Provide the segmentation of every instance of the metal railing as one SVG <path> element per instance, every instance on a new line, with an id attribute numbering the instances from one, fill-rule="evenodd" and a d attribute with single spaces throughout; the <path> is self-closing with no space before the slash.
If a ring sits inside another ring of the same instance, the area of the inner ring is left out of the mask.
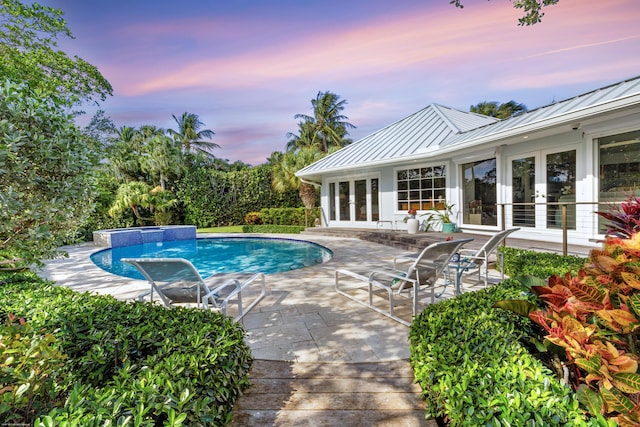
<path id="1" fill-rule="evenodd" d="M 605 212 L 619 206 L 621 202 L 565 202 L 523 203 L 501 203 L 497 204 L 500 212 L 498 220 L 502 230 L 506 229 L 506 218 L 511 218 L 510 226 L 519 227 L 529 227 L 534 228 L 539 217 L 539 206 L 544 206 L 546 225 L 546 229 L 561 229 L 562 241 L 562 251 L 563 255 L 568 255 L 568 231 L 577 229 L 584 224 L 597 224 L 599 233 L 604 234 L 607 229 L 603 219 L 596 214 L 597 210 Z M 579 208 L 590 205 L 593 209 Z"/>

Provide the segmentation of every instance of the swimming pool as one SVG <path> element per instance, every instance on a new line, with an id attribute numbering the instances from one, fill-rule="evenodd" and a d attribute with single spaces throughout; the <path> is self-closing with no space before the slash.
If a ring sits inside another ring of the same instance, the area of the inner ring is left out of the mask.
<path id="1" fill-rule="evenodd" d="M 289 271 L 326 262 L 333 256 L 332 251 L 325 247 L 311 242 L 291 239 L 251 237 L 220 237 L 147 243 L 129 246 L 111 248 L 99 251 L 91 255 L 92 262 L 109 273 L 135 279 L 144 279 L 134 266 L 119 261 L 123 258 L 185 258 L 192 262 L 203 278 L 220 273 L 247 272 L 251 273 L 260 272 L 267 274 Z"/>

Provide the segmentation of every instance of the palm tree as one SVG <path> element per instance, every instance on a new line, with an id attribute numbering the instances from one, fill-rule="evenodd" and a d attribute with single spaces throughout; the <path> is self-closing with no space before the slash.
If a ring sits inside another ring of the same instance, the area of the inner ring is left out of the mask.
<path id="1" fill-rule="evenodd" d="M 185 151 L 190 152 L 192 146 L 203 152 L 207 153 L 216 148 L 221 148 L 218 144 L 208 141 L 204 141 L 203 138 L 212 138 L 215 133 L 209 129 L 200 130 L 205 124 L 199 120 L 198 115 L 192 113 L 184 112 L 180 118 L 172 115 L 178 126 L 178 130 L 169 129 L 167 132 L 177 142 L 183 147 Z"/>
<path id="2" fill-rule="evenodd" d="M 506 103 L 500 104 L 495 101 L 490 102 L 484 101 L 470 107 L 470 112 L 476 113 L 495 118 L 504 119 L 522 114 L 527 111 L 527 107 L 523 104 L 516 103 L 513 99 Z"/>
<path id="3" fill-rule="evenodd" d="M 289 151 L 282 155 L 281 161 L 273 165 L 272 186 L 277 191 L 284 191 L 292 189 L 298 189 L 300 197 L 305 207 L 309 209 L 315 207 L 316 197 L 316 187 L 312 184 L 302 181 L 294 174 L 299 170 L 312 163 L 324 157 L 324 153 L 317 150 L 313 147 L 304 147 L 296 151 Z"/>
<path id="4" fill-rule="evenodd" d="M 115 199 L 108 212 L 111 217 L 115 217 L 120 214 L 129 209 L 133 212 L 136 221 L 140 226 L 144 225 L 145 218 L 141 216 L 140 208 L 148 208 L 151 204 L 150 188 L 146 183 L 138 181 L 135 181 L 123 184 L 118 188 Z"/>
<path id="5" fill-rule="evenodd" d="M 124 182 L 128 180 L 136 180 L 141 174 L 140 164 L 138 160 L 142 153 L 142 138 L 140 138 L 139 131 L 129 126 L 123 126 L 116 130 L 116 135 L 111 145 L 107 146 L 107 158 L 111 169 L 119 182 Z"/>
<path id="6" fill-rule="evenodd" d="M 151 178 L 158 178 L 162 191 L 166 191 L 166 183 L 170 176 L 179 176 L 182 171 L 182 167 L 183 163 L 180 148 L 167 136 L 163 134 L 157 135 L 157 134 L 145 139 L 145 145 L 144 156 L 140 159 L 142 171 L 148 172 Z"/>
<path id="7" fill-rule="evenodd" d="M 315 145 L 314 141 L 316 133 L 315 127 L 313 122 L 306 120 L 298 122 L 299 132 L 298 134 L 290 132 L 286 134 L 289 139 L 287 143 L 287 151 L 295 151 L 305 147 L 310 147 L 316 145 L 319 152 L 321 149 L 319 142 L 321 141 L 315 141 L 319 144 Z"/>
<path id="8" fill-rule="evenodd" d="M 341 147 L 345 145 L 345 137 L 349 128 L 354 128 L 356 127 L 347 121 L 348 117 L 340 113 L 344 110 L 347 100 L 340 100 L 339 96 L 331 92 L 318 92 L 316 98 L 311 101 L 314 113 L 313 117 L 302 114 L 297 114 L 293 117 L 304 119 L 299 124 L 301 131 L 300 136 L 309 137 L 307 133 L 311 133 L 311 145 L 319 144 L 321 151 L 328 154 L 330 147 Z"/>

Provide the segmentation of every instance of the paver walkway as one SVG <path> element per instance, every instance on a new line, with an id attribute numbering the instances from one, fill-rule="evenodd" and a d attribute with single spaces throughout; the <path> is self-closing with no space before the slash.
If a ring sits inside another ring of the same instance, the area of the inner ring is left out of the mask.
<path id="1" fill-rule="evenodd" d="M 257 426 L 318 426 L 327 427 L 332 426 L 437 427 L 435 421 L 425 419 L 425 403 L 420 396 L 420 387 L 413 383 L 413 372 L 406 360 L 365 363 L 313 363 L 255 360 L 250 375 L 253 385 L 237 402 L 234 408 L 231 427 Z"/>

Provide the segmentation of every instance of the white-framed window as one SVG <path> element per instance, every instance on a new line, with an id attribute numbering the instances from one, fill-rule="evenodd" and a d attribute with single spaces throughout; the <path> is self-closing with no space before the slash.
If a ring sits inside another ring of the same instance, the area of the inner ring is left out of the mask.
<path id="1" fill-rule="evenodd" d="M 599 175 L 598 184 L 598 198 L 599 204 L 598 211 L 606 212 L 611 210 L 613 205 L 620 203 L 633 195 L 640 196 L 640 130 L 637 130 L 618 134 L 600 137 L 595 140 L 597 149 Z M 598 216 L 598 225 L 599 233 L 604 234 L 606 230 L 606 220 Z"/>
<path id="2" fill-rule="evenodd" d="M 396 170 L 396 180 L 397 210 L 406 212 L 410 209 L 421 210 L 429 210 L 444 209 L 446 202 L 446 165 L 442 165 L 423 166 Z"/>

